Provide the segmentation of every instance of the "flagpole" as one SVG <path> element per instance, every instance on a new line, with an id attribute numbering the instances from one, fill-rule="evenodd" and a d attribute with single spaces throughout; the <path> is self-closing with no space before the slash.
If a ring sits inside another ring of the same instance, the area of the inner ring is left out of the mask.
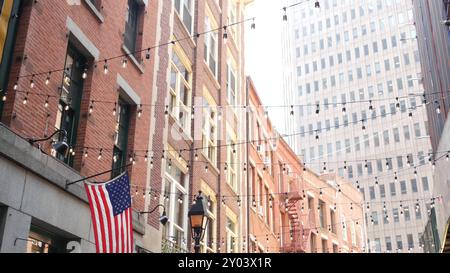
<path id="1" fill-rule="evenodd" d="M 126 168 L 132 165 L 133 165 L 133 163 L 129 163 L 129 164 L 122 166 L 111 169 L 97 174 L 92 175 L 88 177 L 83 178 L 75 181 L 70 182 L 66 182 L 66 189 L 71 185 L 87 180 L 101 175 L 106 174 L 119 169 Z"/>

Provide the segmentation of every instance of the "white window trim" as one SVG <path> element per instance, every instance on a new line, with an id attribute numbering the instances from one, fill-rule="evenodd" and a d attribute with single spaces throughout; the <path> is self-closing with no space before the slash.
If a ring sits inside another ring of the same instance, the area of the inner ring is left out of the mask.
<path id="1" fill-rule="evenodd" d="M 175 103 L 172 110 L 170 114 L 187 135 L 190 135 L 191 124 L 191 120 L 192 90 L 192 71 L 191 65 L 183 60 L 185 56 L 181 56 L 177 53 L 182 49 L 175 48 L 174 46 L 172 54 L 176 54 L 178 58 L 183 65 L 189 73 L 189 79 L 185 79 L 176 66 L 171 59 L 170 64 L 170 74 L 173 69 L 176 73 L 176 77 L 175 90 L 173 90 L 169 83 L 169 100 L 171 100 L 173 95 L 175 98 Z M 188 105 L 184 105 L 184 102 L 183 102 L 179 92 L 181 84 L 186 84 L 189 90 L 187 95 L 188 99 Z M 179 117 L 180 111 L 184 112 L 183 118 L 185 119 L 184 127 Z"/>
<path id="2" fill-rule="evenodd" d="M 180 0 L 180 14 L 175 7 L 175 2 L 173 2 L 174 4 L 174 8 L 175 12 L 179 17 L 179 18 L 182 23 L 182 24 L 186 29 L 188 33 L 192 34 L 193 30 L 194 21 L 195 15 L 195 2 L 197 1 L 191 1 L 192 5 L 191 8 L 191 26 L 188 26 L 184 25 L 184 19 L 183 21 L 184 15 L 184 6 L 186 1 L 190 1 L 191 0 Z"/>

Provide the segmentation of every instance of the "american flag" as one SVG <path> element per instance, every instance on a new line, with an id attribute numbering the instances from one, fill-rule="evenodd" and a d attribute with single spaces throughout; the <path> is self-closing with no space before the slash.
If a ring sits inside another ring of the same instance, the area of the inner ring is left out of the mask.
<path id="1" fill-rule="evenodd" d="M 99 184 L 85 183 L 85 187 L 89 201 L 94 232 L 97 253 L 133 253 L 133 237 L 132 216 L 131 201 L 129 177 L 125 171 L 124 173 L 108 182 Z"/>

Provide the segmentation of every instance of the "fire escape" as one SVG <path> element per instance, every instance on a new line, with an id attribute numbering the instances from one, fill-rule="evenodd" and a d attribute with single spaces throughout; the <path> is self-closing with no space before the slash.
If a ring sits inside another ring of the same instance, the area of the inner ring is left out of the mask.
<path id="1" fill-rule="evenodd" d="M 289 226 L 283 228 L 288 228 L 288 232 L 286 232 L 286 239 L 284 240 L 284 244 L 281 249 L 282 252 L 287 253 L 302 253 L 306 252 L 307 244 L 308 243 L 311 230 L 314 225 L 314 211 L 312 210 L 305 214 L 302 214 L 299 205 L 299 201 L 303 199 L 303 197 L 300 193 L 300 191 L 286 193 L 284 201 L 280 201 L 280 210 L 286 213 L 288 217 L 289 221 Z M 289 237 L 287 236 L 289 233 Z"/>

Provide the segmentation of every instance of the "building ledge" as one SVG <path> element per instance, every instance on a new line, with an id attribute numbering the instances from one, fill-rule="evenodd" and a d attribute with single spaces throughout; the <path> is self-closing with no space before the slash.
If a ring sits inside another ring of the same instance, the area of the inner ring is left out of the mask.
<path id="1" fill-rule="evenodd" d="M 2 123 L 0 123 L 0 156 L 7 158 L 15 163 L 63 190 L 68 193 L 76 197 L 86 203 L 88 203 L 88 199 L 82 183 L 70 185 L 69 187 L 66 187 L 67 182 L 78 180 L 84 178 L 78 172 L 59 160 L 44 153 L 34 146 L 32 145 L 25 139 L 16 134 L 8 128 Z M 143 217 L 138 217 L 137 212 L 133 211 L 133 226 L 135 231 L 143 235 L 145 231 L 145 222 Z"/>

